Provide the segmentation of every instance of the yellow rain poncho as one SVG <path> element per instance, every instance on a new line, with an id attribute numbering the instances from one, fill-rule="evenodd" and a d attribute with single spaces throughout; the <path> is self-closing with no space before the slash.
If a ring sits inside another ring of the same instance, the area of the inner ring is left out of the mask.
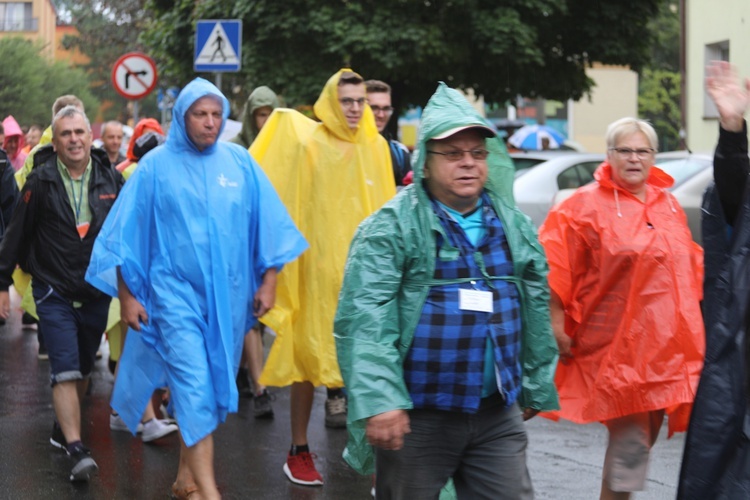
<path id="1" fill-rule="evenodd" d="M 342 72 L 351 70 L 343 69 L 330 78 L 314 106 L 315 113 L 323 122 L 317 123 L 292 110 L 278 109 L 274 111 L 249 150 L 267 174 L 297 226 L 311 246 L 300 258 L 286 266 L 279 276 L 275 307 L 261 320 L 277 333 L 261 378 L 262 385 L 285 386 L 295 382 L 309 381 L 317 386 L 342 387 L 343 383 L 337 363 L 333 334 L 333 320 L 350 242 L 359 223 L 396 194 L 388 145 L 377 130 L 371 110 L 366 106 L 358 127 L 350 129 L 338 101 L 338 83 Z"/>

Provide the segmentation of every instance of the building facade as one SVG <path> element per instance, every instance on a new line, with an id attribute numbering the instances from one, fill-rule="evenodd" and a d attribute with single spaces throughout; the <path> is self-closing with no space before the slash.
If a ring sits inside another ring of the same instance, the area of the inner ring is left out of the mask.
<path id="1" fill-rule="evenodd" d="M 55 58 L 56 40 L 56 31 L 57 11 L 51 0 L 33 0 L 24 2 L 0 0 L 0 38 L 18 36 L 31 40 L 39 41 L 42 45 L 44 54 L 51 59 Z"/>
<path id="2" fill-rule="evenodd" d="M 750 0 L 682 0 L 685 11 L 685 87 L 686 141 L 689 148 L 694 151 L 709 151 L 714 148 L 718 138 L 718 115 L 705 90 L 705 76 L 706 66 L 713 60 L 725 60 L 735 65 L 742 77 L 750 77 Z"/>

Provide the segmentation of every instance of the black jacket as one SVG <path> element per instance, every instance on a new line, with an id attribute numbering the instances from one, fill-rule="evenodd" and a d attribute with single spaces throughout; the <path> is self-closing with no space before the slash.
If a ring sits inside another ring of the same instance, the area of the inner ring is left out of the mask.
<path id="1" fill-rule="evenodd" d="M 81 239 L 76 228 L 75 217 L 57 165 L 57 156 L 50 145 L 37 151 L 34 160 L 35 167 L 29 176 L 20 194 L 20 198 L 0 247 L 0 290 L 7 290 L 12 282 L 12 274 L 17 264 L 32 275 L 34 280 L 50 285 L 57 292 L 70 301 L 87 301 L 98 297 L 102 294 L 84 280 L 95 240 L 124 182 L 122 177 L 110 164 L 105 152 L 96 148 L 91 150 L 92 168 L 88 186 L 88 201 L 92 216 L 91 225 L 85 237 Z"/>
<path id="2" fill-rule="evenodd" d="M 14 175 L 14 170 L 8 160 L 6 152 L 0 148 L 0 242 L 6 231 L 19 196 L 17 185 Z"/>
<path id="3" fill-rule="evenodd" d="M 706 357 L 689 425 L 679 483 L 677 499 L 729 499 L 750 498 L 750 407 L 748 397 L 750 367 L 747 341 L 750 292 L 750 206 L 748 145 L 746 132 L 733 133 L 722 130 L 714 158 L 715 186 L 709 188 L 704 196 L 702 226 L 705 261 L 704 298 L 703 304 L 706 333 Z"/>
<path id="4" fill-rule="evenodd" d="M 404 177 L 411 171 L 411 164 L 410 153 L 406 146 L 396 140 L 391 138 L 390 135 L 385 132 L 382 134 L 388 143 L 390 151 L 395 182 L 397 186 L 402 186 Z"/>

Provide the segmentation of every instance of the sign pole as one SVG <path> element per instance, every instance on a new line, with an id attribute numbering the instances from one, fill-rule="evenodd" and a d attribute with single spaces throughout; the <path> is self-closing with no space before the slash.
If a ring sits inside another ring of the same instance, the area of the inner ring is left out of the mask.
<path id="1" fill-rule="evenodd" d="M 133 122 L 134 126 L 138 123 L 139 119 L 139 101 L 135 100 L 137 101 L 133 101 Z"/>
<path id="2" fill-rule="evenodd" d="M 221 91 L 222 81 L 222 73 L 218 72 L 215 77 L 215 84 L 217 88 Z"/>

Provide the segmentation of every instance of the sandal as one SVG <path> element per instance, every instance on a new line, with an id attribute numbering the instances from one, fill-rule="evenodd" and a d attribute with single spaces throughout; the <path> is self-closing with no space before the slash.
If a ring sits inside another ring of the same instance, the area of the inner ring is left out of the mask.
<path id="1" fill-rule="evenodd" d="M 178 500 L 188 500 L 190 496 L 194 493 L 198 491 L 198 486 L 195 484 L 191 484 L 181 488 L 178 487 L 176 482 L 171 485 L 171 498 Z"/>

